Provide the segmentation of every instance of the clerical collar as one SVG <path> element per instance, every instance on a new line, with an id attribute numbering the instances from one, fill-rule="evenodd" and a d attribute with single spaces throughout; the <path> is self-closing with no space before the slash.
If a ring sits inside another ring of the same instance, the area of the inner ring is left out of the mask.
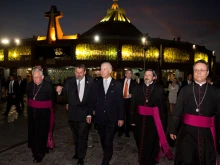
<path id="1" fill-rule="evenodd" d="M 146 86 L 152 85 L 150 84 L 153 84 L 153 80 L 151 83 L 147 84 L 145 82 Z"/>
<path id="2" fill-rule="evenodd" d="M 42 81 L 38 84 L 34 83 L 34 84 L 38 86 L 41 85 Z"/>
<path id="3" fill-rule="evenodd" d="M 200 86 L 204 85 L 205 83 L 206 85 L 206 81 L 205 81 L 201 83 L 200 83 L 196 81 L 194 82 Z"/>

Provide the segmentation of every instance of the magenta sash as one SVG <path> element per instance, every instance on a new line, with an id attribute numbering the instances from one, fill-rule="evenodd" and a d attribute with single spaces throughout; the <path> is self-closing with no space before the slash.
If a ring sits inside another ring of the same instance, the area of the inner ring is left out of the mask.
<path id="1" fill-rule="evenodd" d="M 215 117 L 213 117 L 199 116 L 188 114 L 184 114 L 183 120 L 184 124 L 190 125 L 192 126 L 199 127 L 210 128 L 213 138 L 215 150 L 216 148 L 216 139 L 215 124 Z M 216 163 L 217 165 L 217 160 Z"/>
<path id="2" fill-rule="evenodd" d="M 29 99 L 28 102 L 28 106 L 35 108 L 49 108 L 51 112 L 50 115 L 50 125 L 48 137 L 47 147 L 52 149 L 53 147 L 54 149 L 54 145 L 53 136 L 52 138 L 53 132 L 54 118 L 54 114 L 53 109 L 52 102 L 51 100 L 45 101 L 38 101 Z"/>
<path id="3" fill-rule="evenodd" d="M 138 106 L 137 111 L 140 115 L 146 116 L 150 115 L 148 116 L 153 116 L 154 120 L 157 130 L 161 145 L 164 151 L 164 152 L 167 156 L 169 160 L 173 159 L 173 157 L 174 157 L 172 152 L 171 151 L 167 142 L 166 136 L 160 119 L 159 111 L 158 107 L 150 107 L 142 106 Z"/>

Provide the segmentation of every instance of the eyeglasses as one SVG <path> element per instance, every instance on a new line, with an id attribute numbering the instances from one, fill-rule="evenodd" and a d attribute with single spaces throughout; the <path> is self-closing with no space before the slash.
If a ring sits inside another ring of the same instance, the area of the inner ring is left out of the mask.
<path id="1" fill-rule="evenodd" d="M 194 72 L 199 73 L 199 72 L 202 73 L 206 72 L 207 70 L 202 69 L 198 70 L 200 69 L 194 69 Z"/>

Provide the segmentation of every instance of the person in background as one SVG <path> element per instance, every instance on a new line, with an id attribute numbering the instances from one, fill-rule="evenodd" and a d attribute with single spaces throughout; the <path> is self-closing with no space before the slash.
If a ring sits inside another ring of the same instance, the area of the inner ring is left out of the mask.
<path id="1" fill-rule="evenodd" d="M 19 103 L 18 98 L 19 85 L 17 81 L 15 81 L 15 79 L 13 75 L 10 75 L 9 78 L 8 85 L 6 87 L 8 99 L 7 97 L 7 103 L 6 110 L 3 115 L 7 117 L 12 105 L 16 105 L 16 110 L 19 115 L 21 115 L 21 111 Z"/>
<path id="2" fill-rule="evenodd" d="M 131 95 L 133 89 L 136 84 L 136 81 L 134 80 L 132 80 L 132 75 L 133 73 L 131 69 L 127 69 L 125 73 L 125 79 L 122 80 L 123 90 L 124 104 L 125 118 L 125 122 L 123 126 L 119 128 L 118 137 L 121 137 L 125 132 L 125 136 L 128 137 L 130 137 L 129 131 L 131 130 L 130 121 L 129 122 L 130 113 L 129 115 L 130 109 L 130 102 L 132 95 L 132 93 Z"/>
<path id="3" fill-rule="evenodd" d="M 171 84 L 170 83 L 168 89 L 169 93 L 168 96 L 170 107 L 170 111 L 171 115 L 172 115 L 174 107 L 176 103 L 177 98 L 177 94 L 179 90 L 179 86 L 178 86 L 176 78 L 174 78 Z"/>
<path id="4" fill-rule="evenodd" d="M 18 90 L 18 98 L 19 106 L 20 104 L 23 111 L 24 109 L 24 96 L 26 89 L 25 85 L 20 75 L 19 77 L 18 75 L 17 79 L 19 87 Z"/>
<path id="5" fill-rule="evenodd" d="M 140 73 L 134 73 L 134 77 L 137 84 L 143 83 L 143 79 L 140 79 Z"/>

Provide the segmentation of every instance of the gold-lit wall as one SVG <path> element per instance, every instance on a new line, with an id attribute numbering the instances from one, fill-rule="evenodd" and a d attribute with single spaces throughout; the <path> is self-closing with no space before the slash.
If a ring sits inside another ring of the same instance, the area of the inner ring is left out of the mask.
<path id="1" fill-rule="evenodd" d="M 4 49 L 0 49 L 0 61 L 4 61 Z"/>
<path id="2" fill-rule="evenodd" d="M 79 60 L 116 60 L 117 58 L 117 47 L 116 45 L 108 44 L 78 44 L 76 47 L 76 59 Z"/>
<path id="3" fill-rule="evenodd" d="M 8 60 L 11 61 L 26 60 L 30 60 L 31 58 L 31 46 L 20 46 L 18 47 L 14 47 L 9 49 L 8 52 Z"/>
<path id="4" fill-rule="evenodd" d="M 187 52 L 183 50 L 175 48 L 164 48 L 164 62 L 169 63 L 183 63 L 190 62 L 190 54 Z"/>
<path id="5" fill-rule="evenodd" d="M 206 60 L 204 61 L 208 62 L 208 55 L 206 53 L 200 52 L 195 52 L 194 58 L 194 62 L 198 61 L 199 60 Z"/>
<path id="6" fill-rule="evenodd" d="M 123 45 L 122 48 L 122 60 L 125 61 L 142 61 L 144 58 L 144 51 L 143 46 L 133 45 Z M 155 47 L 149 47 L 146 52 L 145 57 L 146 57 L 146 61 L 156 62 L 158 59 L 159 54 L 159 50 Z"/>

